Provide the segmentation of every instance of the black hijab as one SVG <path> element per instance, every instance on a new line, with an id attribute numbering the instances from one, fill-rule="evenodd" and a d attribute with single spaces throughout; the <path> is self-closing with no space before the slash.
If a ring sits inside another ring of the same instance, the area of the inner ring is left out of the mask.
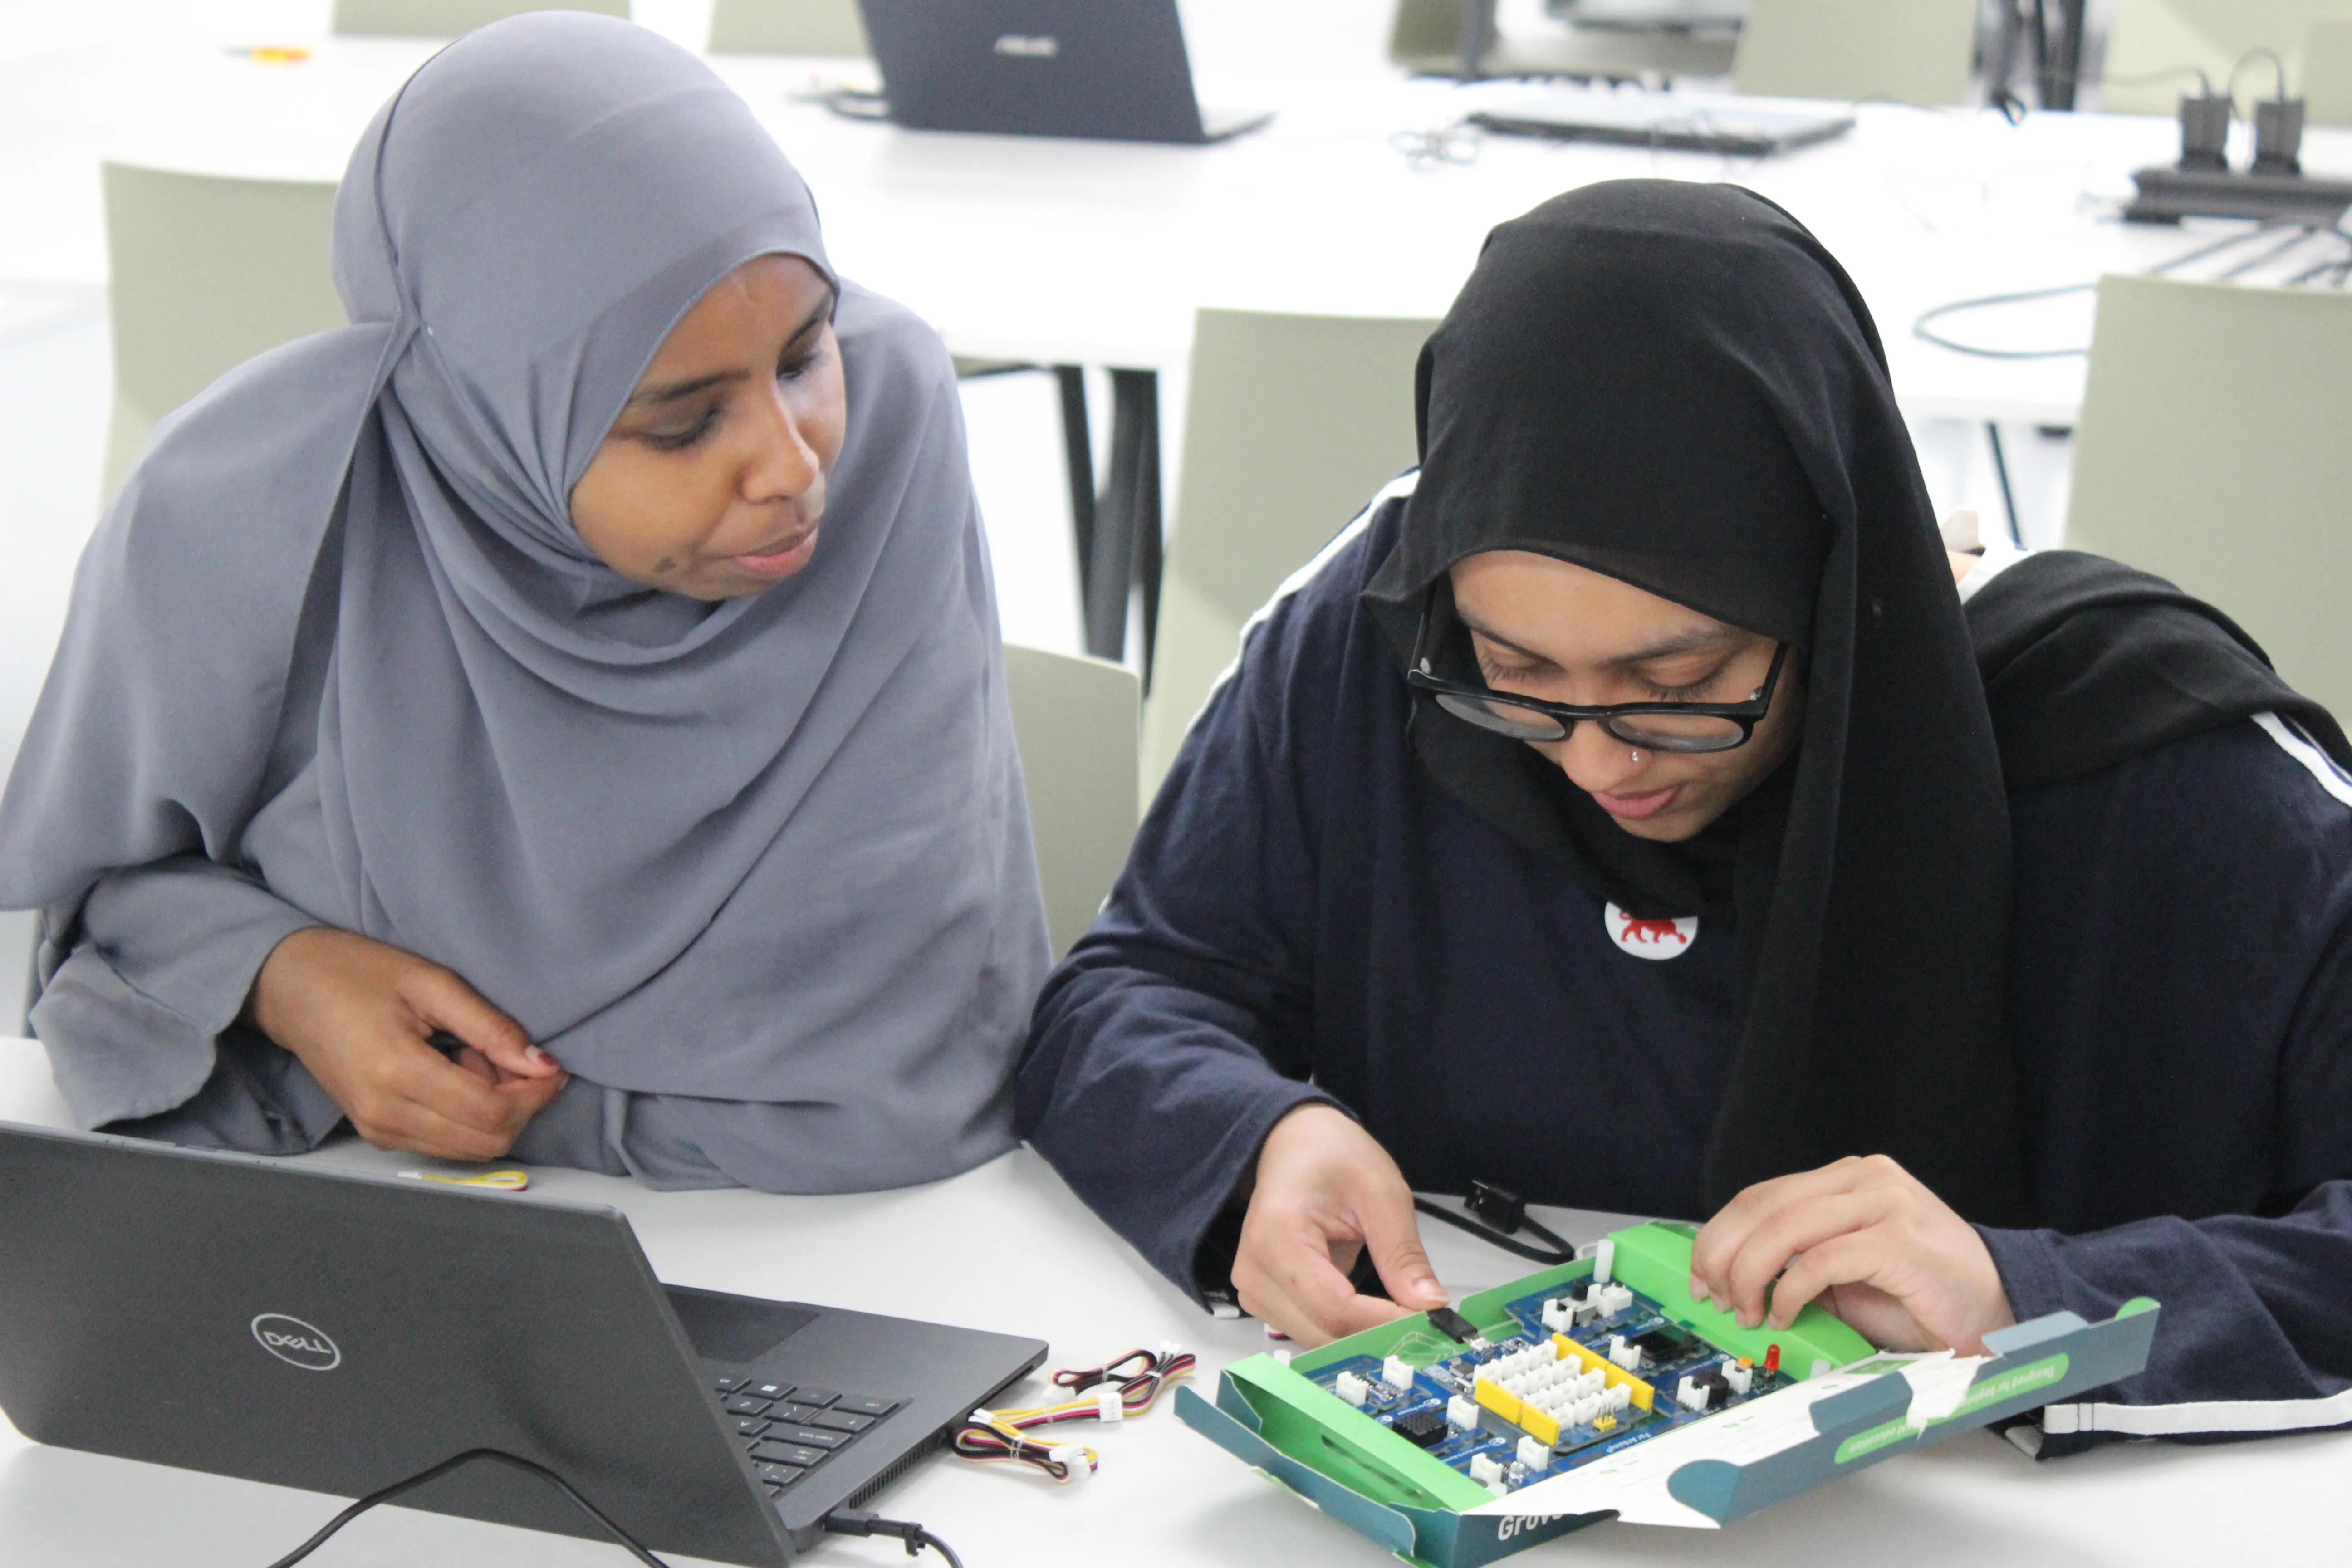
<path id="1" fill-rule="evenodd" d="M 2275 672 L 2257 643 L 2224 614 L 2159 578 L 2095 555 L 2056 550 L 2035 554 L 2008 568 L 1976 594 L 1967 611 L 2009 785 L 2019 789 L 2080 777 L 2180 739 L 2268 711 L 2294 723 L 2339 764 L 2352 770 L 2352 744 L 2327 709 L 2293 690 Z"/>
<path id="2" fill-rule="evenodd" d="M 1801 744 L 1791 760 L 1709 832 L 1683 846 L 1653 844 L 1627 834 L 1529 747 L 1457 721 L 1423 700 L 1412 721 L 1415 750 L 1443 786 L 1520 843 L 1558 860 L 1590 890 L 1639 914 L 1733 913 L 1739 937 L 1744 1019 L 1702 1170 L 1705 1197 L 1719 1204 L 1746 1184 L 1850 1153 L 1889 1153 L 1971 1220 L 2014 1224 L 2026 1211 L 2013 1068 L 2003 1032 L 2011 854 L 2001 764 L 1968 630 L 1869 312 L 1842 268 L 1801 226 L 1767 200 L 1734 186 L 1642 180 L 1580 188 L 1498 228 L 1420 362 L 1416 387 L 1423 469 L 1398 542 L 1364 598 L 1402 659 L 1453 563 L 1477 552 L 1518 548 L 1570 561 L 1802 649 L 1806 702 Z"/>

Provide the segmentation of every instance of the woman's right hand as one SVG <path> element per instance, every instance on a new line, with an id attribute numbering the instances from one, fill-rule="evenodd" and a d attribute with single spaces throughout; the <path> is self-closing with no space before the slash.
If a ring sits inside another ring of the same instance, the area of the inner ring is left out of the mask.
<path id="1" fill-rule="evenodd" d="M 1411 1189 L 1387 1152 L 1352 1120 L 1327 1104 L 1308 1104 L 1292 1110 L 1275 1125 L 1261 1149 L 1232 1278 L 1242 1308 L 1300 1343 L 1312 1346 L 1447 1302 L 1421 1243 Z M 1357 1257 L 1368 1247 L 1391 1301 L 1358 1294 L 1348 1279 Z"/>
<path id="2" fill-rule="evenodd" d="M 266 1035 L 301 1060 L 370 1144 L 445 1159 L 484 1162 L 503 1155 L 530 1120 L 570 1081 L 554 1059 L 530 1042 L 520 1025 L 486 1001 L 455 973 L 397 948 L 333 927 L 310 927 L 288 936 L 274 949 L 257 976 L 245 1016 Z M 467 1042 L 453 1060 L 426 1041 L 438 1030 Z"/>

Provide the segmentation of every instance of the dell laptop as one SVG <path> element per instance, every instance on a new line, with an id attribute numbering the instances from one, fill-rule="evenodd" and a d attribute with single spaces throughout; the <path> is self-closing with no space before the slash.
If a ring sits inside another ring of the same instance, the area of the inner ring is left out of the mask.
<path id="1" fill-rule="evenodd" d="M 891 121 L 910 129 L 1192 144 L 1221 141 L 1267 122 L 1272 112 L 1206 111 L 1197 100 L 1175 0 L 859 0 Z"/>
<path id="2" fill-rule="evenodd" d="M 828 1512 L 863 1504 L 1046 1354 L 1041 1342 L 814 1306 L 665 1286 L 655 1278 L 624 1216 L 609 1208 L 467 1191 L 142 1142 L 0 1125 L 0 1406 L 26 1436 L 45 1443 L 348 1497 L 363 1496 L 477 1448 L 510 1455 L 551 1471 L 643 1545 L 740 1564 L 782 1564 L 822 1535 Z M 559 1489 L 520 1467 L 467 1464 L 400 1498 L 403 1505 L 577 1535 L 600 1531 Z"/>

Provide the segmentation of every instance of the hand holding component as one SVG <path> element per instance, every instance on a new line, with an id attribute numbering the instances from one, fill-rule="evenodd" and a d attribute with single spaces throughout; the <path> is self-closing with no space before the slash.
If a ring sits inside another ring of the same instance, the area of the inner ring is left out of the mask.
<path id="1" fill-rule="evenodd" d="M 1326 1104 L 1297 1107 L 1276 1123 L 1261 1150 L 1232 1278 L 1243 1309 L 1304 1345 L 1314 1346 L 1446 1301 L 1419 1237 L 1412 1192 L 1388 1152 L 1352 1120 Z M 1348 1280 L 1359 1253 L 1368 1247 L 1392 1301 L 1359 1295 Z"/>
<path id="2" fill-rule="evenodd" d="M 1822 1168 L 1757 1184 L 1739 1194 L 1703 1228 L 1693 1247 L 1691 1293 L 1725 1308 L 1751 1329 L 1768 1320 L 1783 1329 L 1816 1297 L 1832 1312 L 1883 1348 L 1907 1351 L 1951 1349 L 1966 1354 L 1981 1353 L 1983 1333 L 2016 1321 L 1992 1257 L 1973 1227 L 1890 1157 L 1847 1157 Z"/>
<path id="3" fill-rule="evenodd" d="M 505 1154 L 523 1127 L 570 1081 L 554 1059 L 530 1041 L 520 1025 L 485 1000 L 454 972 L 394 947 L 332 927 L 311 927 L 285 938 L 263 963 L 246 1014 L 263 1033 L 299 1058 L 371 1144 L 454 1160 L 480 1162 Z M 443 1031 L 461 1043 L 446 1057 L 428 1040 Z"/>

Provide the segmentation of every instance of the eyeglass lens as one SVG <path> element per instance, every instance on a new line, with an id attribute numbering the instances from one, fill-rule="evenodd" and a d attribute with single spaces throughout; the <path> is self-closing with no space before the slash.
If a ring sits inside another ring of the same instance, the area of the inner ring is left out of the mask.
<path id="1" fill-rule="evenodd" d="M 1631 744 L 1668 752 L 1702 752 L 1730 749 L 1742 743 L 1746 732 L 1738 721 L 1717 717 L 1666 714 L 1632 714 L 1599 721 L 1614 738 Z M 1505 701 L 1482 700 L 1451 692 L 1436 693 L 1436 702 L 1448 712 L 1477 726 L 1523 741 L 1553 742 L 1565 739 L 1570 725 L 1553 716 Z"/>

